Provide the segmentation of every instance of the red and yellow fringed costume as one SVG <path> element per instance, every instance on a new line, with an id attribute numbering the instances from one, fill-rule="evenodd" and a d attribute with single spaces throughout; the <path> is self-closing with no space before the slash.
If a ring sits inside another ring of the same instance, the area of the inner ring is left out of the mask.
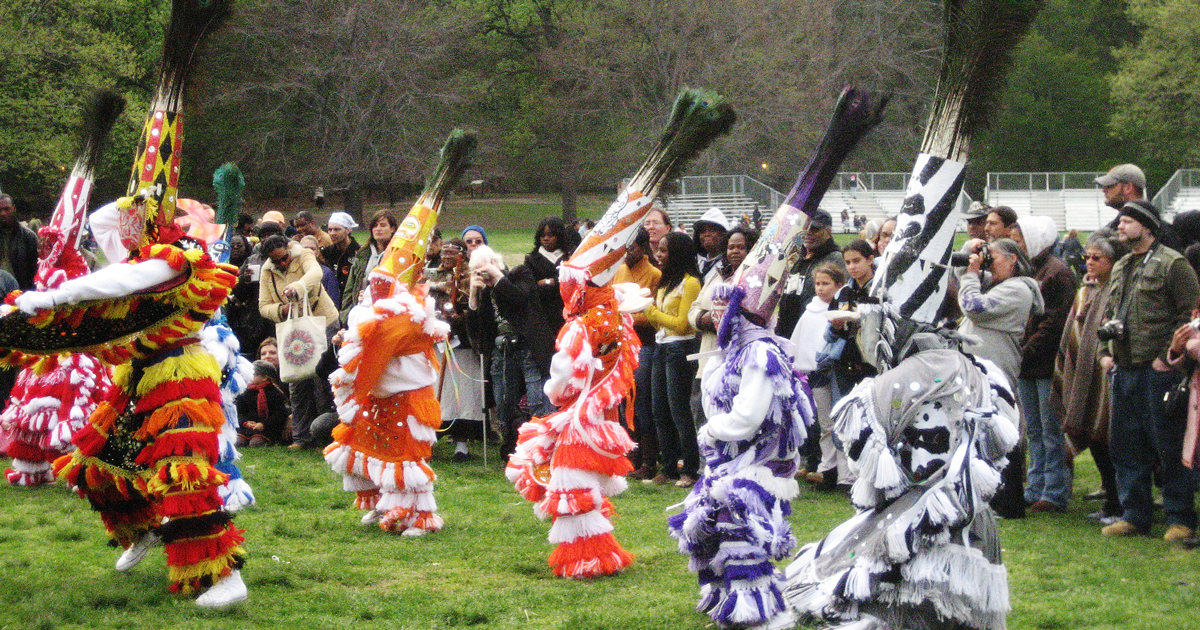
<path id="1" fill-rule="evenodd" d="M 118 276 L 137 277 L 140 265 L 155 269 L 153 279 L 170 278 L 128 295 L 45 308 L 44 301 L 26 325 L 51 337 L 62 334 L 87 317 L 96 336 L 135 326 L 138 332 L 113 338 L 106 343 L 81 335 L 82 348 L 114 365 L 112 394 L 92 413 L 87 426 L 74 435 L 75 452 L 54 462 L 55 473 L 91 502 L 115 543 L 127 548 L 152 530 L 164 541 L 173 592 L 191 593 L 209 587 L 242 565 L 242 532 L 234 527 L 216 490 L 227 478 L 214 467 L 218 459 L 218 434 L 224 422 L 219 387 L 220 367 L 198 342 L 197 331 L 226 298 L 237 278 L 211 261 L 199 243 L 185 239 L 173 245 L 151 244 L 131 253 L 130 264 L 110 267 L 78 281 L 99 284 Z M 32 350 L 9 341 L 2 352 L 8 361 L 19 361 Z M 52 303 L 59 297 L 52 292 L 37 296 Z M 89 288 L 83 294 L 93 298 L 96 291 Z M 125 288 L 138 282 L 126 280 Z"/>
<path id="2" fill-rule="evenodd" d="M 581 283 L 574 298 L 566 301 L 573 313 L 559 333 L 546 392 L 559 411 L 545 417 L 532 419 L 520 428 L 517 448 L 509 460 L 506 473 L 523 497 L 535 503 L 535 515 L 553 520 L 548 540 L 558 545 L 548 560 L 556 574 L 563 577 L 584 578 L 616 573 L 634 561 L 612 535 L 614 510 L 609 498 L 626 490 L 625 475 L 634 469 L 625 455 L 635 446 L 618 421 L 619 406 L 632 387 L 640 346 L 629 316 L 621 314 L 613 287 L 582 286 L 582 281 L 564 278 L 563 291 L 567 296 L 572 282 Z"/>
<path id="3" fill-rule="evenodd" d="M 438 373 L 433 344 L 446 339 L 450 326 L 436 318 L 434 304 L 420 285 L 413 294 L 398 284 L 392 296 L 356 306 L 348 316 L 349 327 L 338 355 L 342 367 L 330 377 L 341 423 L 333 431 L 334 442 L 325 449 L 325 459 L 334 471 L 342 475 L 344 490 L 357 492 L 356 507 L 369 511 L 363 523 L 377 522 L 383 530 L 414 535 L 440 530 L 444 522 L 436 513 L 433 486 L 436 476 L 428 463 L 441 421 L 441 410 L 434 391 Z"/>

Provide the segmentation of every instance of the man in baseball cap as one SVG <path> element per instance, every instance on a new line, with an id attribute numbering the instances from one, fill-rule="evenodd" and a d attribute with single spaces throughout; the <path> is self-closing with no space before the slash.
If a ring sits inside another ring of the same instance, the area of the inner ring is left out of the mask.
<path id="1" fill-rule="evenodd" d="M 1129 201 L 1145 201 L 1146 180 L 1143 171 L 1137 166 L 1133 164 L 1120 164 L 1109 170 L 1105 175 L 1095 178 L 1095 183 L 1103 190 L 1106 205 L 1119 210 Z"/>
<path id="2" fill-rule="evenodd" d="M 968 208 L 963 213 L 967 229 L 968 239 L 976 239 L 987 240 L 985 229 L 990 207 L 979 201 L 973 201 Z"/>

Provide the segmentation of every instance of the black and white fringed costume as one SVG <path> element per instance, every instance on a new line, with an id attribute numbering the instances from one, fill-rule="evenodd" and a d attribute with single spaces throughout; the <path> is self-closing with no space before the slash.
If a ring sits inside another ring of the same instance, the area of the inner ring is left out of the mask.
<path id="1" fill-rule="evenodd" d="M 822 620 L 842 630 L 897 630 L 1004 629 L 1009 608 L 1007 573 L 1001 561 L 995 517 L 986 504 L 997 488 L 1007 454 L 1018 438 L 1014 398 L 997 366 L 951 349 L 919 351 L 877 378 L 864 380 L 834 408 L 835 435 L 846 450 L 858 478 L 850 493 L 858 514 L 829 533 L 823 540 L 805 546 L 787 569 L 788 585 L 784 596 L 801 621 Z"/>

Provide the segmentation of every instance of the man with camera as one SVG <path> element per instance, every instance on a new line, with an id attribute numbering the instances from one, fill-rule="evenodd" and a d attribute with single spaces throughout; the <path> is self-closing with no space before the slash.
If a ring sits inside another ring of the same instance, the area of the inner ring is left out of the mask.
<path id="1" fill-rule="evenodd" d="M 1116 471 L 1116 482 L 1123 514 L 1120 520 L 1103 528 L 1103 536 L 1148 535 L 1152 521 L 1153 504 L 1151 475 L 1157 465 L 1161 473 L 1163 503 L 1168 527 L 1164 540 L 1177 541 L 1193 536 L 1198 518 L 1194 508 L 1195 480 L 1192 472 L 1182 466 L 1180 455 L 1184 426 L 1178 419 L 1168 418 L 1164 412 L 1164 396 L 1181 377 L 1167 365 L 1166 354 L 1175 330 L 1187 322 L 1200 290 L 1196 274 L 1183 256 L 1156 240 L 1163 226 L 1157 208 L 1142 199 L 1126 202 L 1118 211 L 1118 238 L 1129 246 L 1131 253 L 1117 262 L 1112 271 L 1106 322 L 1099 328 L 1101 365 L 1111 373 L 1111 421 L 1109 434 L 1111 455 Z"/>

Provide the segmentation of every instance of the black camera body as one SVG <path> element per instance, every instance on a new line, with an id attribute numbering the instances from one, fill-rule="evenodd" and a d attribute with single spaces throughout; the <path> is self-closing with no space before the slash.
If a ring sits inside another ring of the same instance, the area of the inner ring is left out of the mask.
<path id="1" fill-rule="evenodd" d="M 1107 342 L 1118 339 L 1124 335 L 1125 331 L 1124 323 L 1122 320 L 1112 319 L 1100 325 L 1097 329 L 1096 333 L 1099 340 Z"/>
<path id="2" fill-rule="evenodd" d="M 969 260 L 970 254 L 959 252 L 951 253 L 950 262 L 950 266 L 955 267 L 965 267 L 969 265 Z M 979 253 L 982 258 L 980 269 L 982 271 L 986 271 L 990 269 L 992 262 L 992 256 L 989 248 L 985 246 L 980 248 Z"/>

